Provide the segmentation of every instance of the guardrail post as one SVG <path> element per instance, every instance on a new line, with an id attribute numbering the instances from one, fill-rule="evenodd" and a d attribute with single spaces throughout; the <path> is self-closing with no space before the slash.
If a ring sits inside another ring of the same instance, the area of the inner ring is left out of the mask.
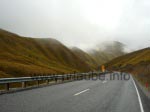
<path id="1" fill-rule="evenodd" d="M 5 90 L 8 91 L 9 91 L 9 83 L 6 83 L 5 86 Z"/>
<path id="2" fill-rule="evenodd" d="M 91 75 L 90 73 L 87 75 L 90 77 L 88 77 L 90 81 Z"/>
<path id="3" fill-rule="evenodd" d="M 72 75 L 70 73 L 70 79 L 72 82 L 73 78 Z"/>
<path id="4" fill-rule="evenodd" d="M 69 73 L 68 77 L 69 75 L 69 80 L 71 80 L 71 75 Z"/>
<path id="5" fill-rule="evenodd" d="M 75 74 L 73 74 L 72 79 L 75 80 Z"/>
<path id="6" fill-rule="evenodd" d="M 93 70 L 92 72 L 92 80 L 94 76 L 93 74 Z"/>
<path id="7" fill-rule="evenodd" d="M 22 82 L 22 88 L 26 88 L 26 82 Z"/>
<path id="8" fill-rule="evenodd" d="M 62 76 L 62 83 L 64 80 L 64 76 Z"/>
<path id="9" fill-rule="evenodd" d="M 69 77 L 67 73 L 67 79 L 65 80 L 69 80 Z"/>
<path id="10" fill-rule="evenodd" d="M 81 80 L 83 80 L 83 78 L 84 74 L 81 74 Z"/>
<path id="11" fill-rule="evenodd" d="M 48 85 L 49 84 L 49 80 L 46 80 L 46 84 Z"/>
<path id="12" fill-rule="evenodd" d="M 57 76 L 55 76 L 55 81 L 57 84 Z"/>
<path id="13" fill-rule="evenodd" d="M 79 74 L 77 74 L 77 80 L 79 80 Z"/>
<path id="14" fill-rule="evenodd" d="M 37 80 L 37 86 L 39 86 L 39 80 Z"/>

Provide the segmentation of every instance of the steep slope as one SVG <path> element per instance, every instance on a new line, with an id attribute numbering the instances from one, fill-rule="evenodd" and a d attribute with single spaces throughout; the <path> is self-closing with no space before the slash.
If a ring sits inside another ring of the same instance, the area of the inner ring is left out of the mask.
<path id="1" fill-rule="evenodd" d="M 142 64 L 149 64 L 150 62 L 150 48 L 147 48 L 140 50 L 127 54 L 116 58 L 112 60 L 105 64 L 110 68 L 115 68 L 113 69 L 117 68 L 115 69 L 119 68 L 118 69 L 130 66 Z"/>
<path id="2" fill-rule="evenodd" d="M 125 54 L 124 49 L 124 44 L 121 43 L 117 41 L 110 41 L 106 42 L 99 44 L 95 47 L 95 49 L 90 50 L 89 53 L 95 60 L 97 60 L 98 63 L 102 64 L 107 62 L 117 57 Z"/>
<path id="3" fill-rule="evenodd" d="M 144 48 L 146 49 L 139 50 L 125 55 L 114 59 L 111 61 L 105 64 L 107 67 L 107 69 L 112 70 L 119 70 L 129 72 L 135 75 L 138 79 L 140 81 L 144 84 L 148 82 L 149 82 L 150 85 L 150 48 Z"/>
<path id="4" fill-rule="evenodd" d="M 88 65 L 78 57 L 69 49 L 58 41 L 54 39 L 48 39 L 50 38 L 45 39 L 33 38 L 22 37 L 12 33 L 5 31 L 1 29 L 0 32 L 0 76 L 3 77 L 8 77 L 13 76 L 11 77 L 21 76 L 25 76 L 38 75 L 56 73 L 69 72 L 78 71 L 83 72 L 91 70 L 89 65 Z"/>
<path id="5" fill-rule="evenodd" d="M 74 47 L 70 50 L 73 50 L 71 51 L 75 53 L 73 54 L 76 54 L 79 58 L 85 62 L 87 62 L 85 63 L 91 67 L 91 68 L 96 69 L 97 69 L 97 68 L 99 64 L 100 63 L 96 63 L 98 62 L 91 56 L 87 53 L 76 47 Z"/>

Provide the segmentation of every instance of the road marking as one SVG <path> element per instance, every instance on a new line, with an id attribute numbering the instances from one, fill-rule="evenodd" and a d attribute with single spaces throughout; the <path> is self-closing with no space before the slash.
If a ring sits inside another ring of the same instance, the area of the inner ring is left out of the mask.
<path id="1" fill-rule="evenodd" d="M 108 81 L 104 81 L 101 83 L 106 83 Z"/>
<path id="2" fill-rule="evenodd" d="M 144 111 L 141 99 L 139 92 L 136 85 L 134 80 L 132 76 L 132 80 L 136 90 L 139 102 L 140 106 L 141 112 L 145 112 Z"/>
<path id="3" fill-rule="evenodd" d="M 85 92 L 90 90 L 91 89 L 88 89 L 84 90 L 73 95 L 75 96 L 79 95 Z"/>

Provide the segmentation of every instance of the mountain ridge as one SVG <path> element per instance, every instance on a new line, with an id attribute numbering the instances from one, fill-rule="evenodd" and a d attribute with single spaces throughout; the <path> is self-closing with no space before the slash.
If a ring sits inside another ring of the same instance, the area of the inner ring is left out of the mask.
<path id="1" fill-rule="evenodd" d="M 107 44 L 103 46 L 106 50 L 98 50 L 93 49 L 93 54 L 89 52 L 86 52 L 77 47 L 71 48 L 69 48 L 57 40 L 53 38 L 35 38 L 19 36 L 19 35 L 0 29 L 0 77 L 20 77 L 25 76 L 40 75 L 61 74 L 65 73 L 82 72 L 87 72 L 100 69 L 100 65 L 109 61 L 119 55 L 123 55 L 122 50 L 122 48 L 115 51 L 116 45 L 118 48 L 118 44 L 121 45 L 123 43 L 115 42 L 112 44 Z"/>
<path id="2" fill-rule="evenodd" d="M 6 74 L 1 76 L 7 77 L 13 76 L 11 77 L 24 76 L 29 76 L 34 74 L 39 75 L 53 73 L 67 73 L 76 71 L 79 72 L 86 72 L 91 70 L 90 66 L 88 65 L 79 58 L 68 48 L 60 42 L 54 39 L 49 39 L 51 38 L 45 39 L 35 38 L 23 37 L 9 32 L 4 30 L 0 30 L 0 53 L 1 51 L 0 58 L 0 73 L 4 74 Z"/>
<path id="3" fill-rule="evenodd" d="M 109 70 L 115 71 L 119 71 L 128 72 L 132 74 L 144 85 L 147 83 L 149 83 L 150 85 L 150 47 L 149 47 L 147 48 L 146 48 L 132 52 L 116 58 L 106 63 L 105 64 L 106 68 Z"/>

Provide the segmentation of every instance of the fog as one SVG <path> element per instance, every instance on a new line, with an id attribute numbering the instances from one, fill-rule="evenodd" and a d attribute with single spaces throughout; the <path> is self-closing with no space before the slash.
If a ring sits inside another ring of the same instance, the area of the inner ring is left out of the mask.
<path id="1" fill-rule="evenodd" d="M 57 39 L 62 42 L 68 46 L 75 46 L 85 50 L 95 47 L 99 43 L 107 41 L 118 41 L 124 43 L 127 47 L 128 50 L 134 50 L 139 49 L 150 46 L 150 0 L 0 0 L 0 28 L 16 33 L 23 36 L 41 38 L 46 38 L 48 37 Z"/>

